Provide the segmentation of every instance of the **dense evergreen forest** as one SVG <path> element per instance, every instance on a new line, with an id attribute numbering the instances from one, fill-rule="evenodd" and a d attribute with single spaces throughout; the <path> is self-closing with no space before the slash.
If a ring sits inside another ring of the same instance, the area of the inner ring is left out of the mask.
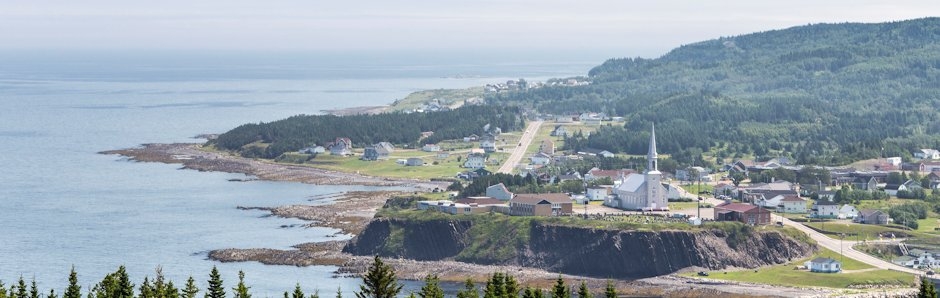
<path id="1" fill-rule="evenodd" d="M 466 106 L 448 111 L 421 113 L 403 113 L 399 112 L 370 115 L 337 116 L 329 115 L 300 115 L 267 123 L 245 124 L 220 135 L 213 143 L 222 149 L 240 152 L 243 156 L 273 158 L 283 153 L 315 145 L 325 145 L 340 137 L 350 138 L 356 147 L 362 147 L 384 141 L 402 146 L 407 145 L 414 148 L 421 144 L 436 143 L 442 140 L 457 139 L 473 134 L 482 135 L 484 126 L 489 124 L 491 128 L 500 128 L 505 131 L 518 130 L 524 126 L 519 109 L 493 106 Z M 434 135 L 421 139 L 422 132 L 432 131 Z"/>
<path id="2" fill-rule="evenodd" d="M 38 288 L 35 280 L 28 284 L 22 277 L 8 287 L 0 280 L 0 298 L 191 298 L 197 298 L 201 291 L 204 298 L 225 298 L 228 292 L 225 283 L 217 269 L 213 267 L 208 276 L 208 286 L 205 290 L 197 288 L 194 277 L 189 277 L 185 284 L 180 287 L 164 277 L 159 267 L 154 278 L 145 277 L 139 287 L 133 284 L 123 265 L 118 270 L 105 276 L 101 281 L 85 291 L 78 283 L 78 275 L 74 268 L 71 270 L 64 293 L 58 294 L 52 288 L 47 292 Z M 513 275 L 496 271 L 479 285 L 469 277 L 455 295 L 460 298 L 478 298 L 482 297 L 497 298 L 539 298 L 543 297 L 564 298 L 572 298 L 573 294 L 580 298 L 594 298 L 594 292 L 602 293 L 601 297 L 615 298 L 618 292 L 611 280 L 602 291 L 588 288 L 583 280 L 577 288 L 567 285 L 564 279 L 559 275 L 552 287 L 546 291 L 540 288 L 521 285 Z M 394 268 L 376 257 L 363 276 L 359 290 L 354 293 L 356 298 L 394 298 L 400 296 L 403 286 L 398 281 Z M 427 275 L 424 279 L 424 284 L 418 292 L 412 292 L 406 297 L 444 298 L 445 294 L 436 275 Z M 229 293 L 235 298 L 252 298 L 251 287 L 245 281 L 245 272 L 239 272 L 239 280 Z M 283 292 L 283 298 L 320 298 L 320 292 L 305 294 L 298 283 L 293 290 Z M 342 289 L 336 289 L 336 293 L 324 293 L 324 297 L 342 298 Z"/>
<path id="3" fill-rule="evenodd" d="M 633 154 L 646 154 L 650 123 L 656 123 L 659 151 L 672 154 L 695 148 L 761 156 L 790 155 L 803 164 L 835 165 L 884 155 L 910 157 L 912 149 L 940 147 L 940 17 L 876 24 L 818 24 L 717 39 L 682 46 L 657 59 L 629 58 L 611 59 L 589 71 L 590 85 L 575 87 L 548 87 L 488 96 L 489 103 L 529 107 L 545 113 L 566 114 L 591 111 L 626 117 L 626 124 L 604 127 L 595 133 L 566 140 L 571 150 L 586 146 Z"/>

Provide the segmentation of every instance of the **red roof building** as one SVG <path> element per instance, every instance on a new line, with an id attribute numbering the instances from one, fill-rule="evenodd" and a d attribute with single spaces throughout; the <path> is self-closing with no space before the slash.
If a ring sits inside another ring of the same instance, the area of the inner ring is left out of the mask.
<path id="1" fill-rule="evenodd" d="M 716 221 L 737 221 L 751 225 L 762 225 L 770 223 L 771 212 L 768 210 L 756 205 L 741 203 L 726 203 L 714 207 L 714 217 Z"/>

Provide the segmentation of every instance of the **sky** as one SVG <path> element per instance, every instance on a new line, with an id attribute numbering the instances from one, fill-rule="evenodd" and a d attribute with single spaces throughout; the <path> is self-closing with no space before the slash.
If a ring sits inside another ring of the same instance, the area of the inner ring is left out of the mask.
<path id="1" fill-rule="evenodd" d="M 617 0 L 583 1 L 540 0 L 536 1 L 365 0 L 321 1 L 312 0 L 256 1 L 228 0 L 172 0 L 150 1 L 116 0 L 1 0 L 0 8 L 0 50 L 132 50 L 347 51 L 376 50 L 405 51 L 415 50 L 432 51 L 462 50 L 469 51 L 594 51 L 628 56 L 657 57 L 680 45 L 714 38 L 816 23 L 863 22 L 884 22 L 940 15 L 940 1 L 791 0 L 785 1 L 724 0 L 718 1 L 686 1 L 664 0 L 633 1 Z"/>

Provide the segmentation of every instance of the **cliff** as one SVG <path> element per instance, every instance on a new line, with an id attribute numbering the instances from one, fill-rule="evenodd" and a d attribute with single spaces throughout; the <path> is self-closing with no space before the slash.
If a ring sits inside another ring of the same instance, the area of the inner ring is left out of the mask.
<path id="1" fill-rule="evenodd" d="M 816 250 L 815 245 L 794 238 L 779 228 L 769 227 L 756 229 L 738 224 L 718 223 L 700 229 L 651 231 L 600 229 L 553 224 L 533 219 L 498 216 L 469 219 L 440 219 L 424 220 L 375 218 L 362 233 L 344 248 L 344 252 L 360 255 L 374 255 L 421 260 L 450 260 L 489 265 L 516 265 L 539 268 L 562 273 L 610 278 L 642 278 L 667 274 L 692 266 L 714 269 L 733 267 L 754 268 L 809 256 Z"/>

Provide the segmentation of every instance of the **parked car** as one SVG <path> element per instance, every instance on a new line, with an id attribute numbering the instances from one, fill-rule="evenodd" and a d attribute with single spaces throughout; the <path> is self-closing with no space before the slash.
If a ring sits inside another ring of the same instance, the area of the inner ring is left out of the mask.
<path id="1" fill-rule="evenodd" d="M 700 271 L 696 274 L 699 276 L 708 276 L 710 275 L 706 272 L 704 271 Z"/>

